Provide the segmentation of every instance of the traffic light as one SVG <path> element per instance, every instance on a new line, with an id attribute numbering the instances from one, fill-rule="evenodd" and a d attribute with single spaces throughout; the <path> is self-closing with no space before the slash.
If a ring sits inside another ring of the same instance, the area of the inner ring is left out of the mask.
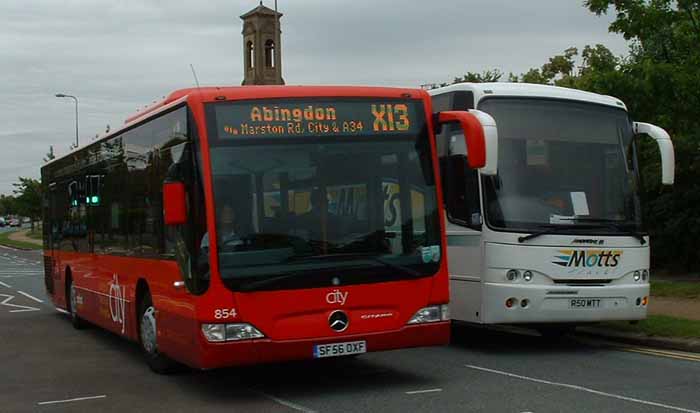
<path id="1" fill-rule="evenodd" d="M 86 177 L 87 195 L 85 199 L 86 204 L 90 206 L 99 206 L 101 202 L 102 175 L 90 175 Z"/>

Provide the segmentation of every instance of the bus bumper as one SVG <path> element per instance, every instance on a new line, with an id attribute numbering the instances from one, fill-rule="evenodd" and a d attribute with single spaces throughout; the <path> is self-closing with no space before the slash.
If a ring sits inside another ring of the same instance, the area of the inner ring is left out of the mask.
<path id="1" fill-rule="evenodd" d="M 348 335 L 315 339 L 291 340 L 278 340 L 263 339 L 251 341 L 220 343 L 210 343 L 200 336 L 200 361 L 195 368 L 206 369 L 234 366 L 308 359 L 312 359 L 314 346 L 320 344 L 329 344 L 365 340 L 367 352 L 373 352 L 415 347 L 448 345 L 450 337 L 450 321 L 417 325 L 406 326 L 399 330 L 366 334 Z"/>
<path id="2" fill-rule="evenodd" d="M 610 285 L 599 287 L 586 286 L 582 287 L 564 286 L 520 285 L 516 286 L 507 284 L 485 283 L 483 287 L 483 315 L 482 322 L 487 324 L 508 323 L 554 323 L 558 322 L 573 323 L 581 323 L 611 320 L 640 320 L 646 318 L 649 295 L 649 284 L 631 285 Z M 506 306 L 509 299 L 514 299 L 510 308 Z"/>

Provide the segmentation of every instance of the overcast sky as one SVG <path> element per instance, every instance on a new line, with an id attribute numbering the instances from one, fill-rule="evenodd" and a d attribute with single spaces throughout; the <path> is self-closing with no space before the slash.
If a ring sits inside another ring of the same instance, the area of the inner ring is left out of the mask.
<path id="1" fill-rule="evenodd" d="M 239 85 L 242 79 L 242 43 L 240 15 L 257 6 L 258 0 L 4 0 L 0 1 L 0 193 L 10 193 L 17 176 L 38 177 L 40 164 L 51 144 L 59 156 L 66 153 L 75 133 L 73 100 L 54 98 L 55 93 L 78 95 L 81 143 L 87 143 L 109 123 L 113 129 L 132 113 L 173 90 L 194 85 L 189 63 L 195 66 L 201 85 Z M 520 73 L 543 64 L 550 57 L 570 46 L 603 43 L 617 55 L 626 54 L 627 46 L 621 36 L 608 34 L 609 16 L 597 17 L 584 8 L 581 0 L 278 0 L 282 31 L 283 75 L 287 84 L 360 84 L 416 87 L 423 83 L 447 81 L 466 72 L 497 68 L 506 73 Z M 264 3 L 272 8 L 273 0 Z"/>

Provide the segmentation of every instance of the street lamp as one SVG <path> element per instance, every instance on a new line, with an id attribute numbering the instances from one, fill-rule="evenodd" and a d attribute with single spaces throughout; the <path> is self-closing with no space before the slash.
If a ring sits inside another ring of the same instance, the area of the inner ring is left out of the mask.
<path id="1" fill-rule="evenodd" d="M 76 148 L 78 148 L 79 144 L 79 139 L 78 118 L 78 98 L 74 96 L 60 93 L 55 95 L 55 97 L 60 98 L 70 98 L 74 99 L 75 103 L 75 118 L 76 138 Z"/>

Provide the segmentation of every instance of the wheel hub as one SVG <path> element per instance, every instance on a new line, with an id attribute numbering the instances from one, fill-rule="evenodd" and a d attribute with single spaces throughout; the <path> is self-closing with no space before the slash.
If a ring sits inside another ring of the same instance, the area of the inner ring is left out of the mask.
<path id="1" fill-rule="evenodd" d="M 69 291 L 70 297 L 69 296 L 70 302 L 70 308 L 71 316 L 74 318 L 78 317 L 77 316 L 77 299 L 74 285 L 71 283 Z"/>
<path id="2" fill-rule="evenodd" d="M 151 354 L 157 353 L 156 328 L 155 310 L 154 307 L 150 306 L 144 312 L 142 316 L 140 329 L 141 331 L 141 337 L 142 345 L 145 351 Z"/>

